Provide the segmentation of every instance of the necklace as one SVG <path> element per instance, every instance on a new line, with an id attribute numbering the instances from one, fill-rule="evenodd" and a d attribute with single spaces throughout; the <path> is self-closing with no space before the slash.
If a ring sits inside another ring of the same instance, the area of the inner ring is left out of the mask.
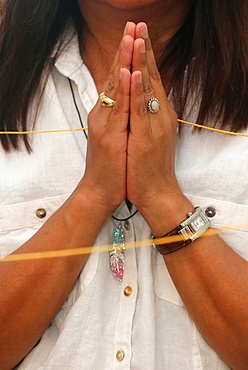
<path id="1" fill-rule="evenodd" d="M 121 222 L 127 221 L 135 216 L 138 212 L 137 208 L 132 214 L 125 218 L 118 218 L 113 215 L 111 216 L 114 220 L 119 222 L 115 229 L 113 233 L 112 240 L 112 244 L 109 250 L 109 255 L 110 267 L 113 275 L 117 280 L 122 281 L 123 279 L 124 271 L 125 249 L 125 232 L 122 226 Z M 72 96 L 75 109 L 76 109 L 80 124 L 83 129 L 85 128 L 83 124 L 82 118 L 77 104 L 72 84 L 72 83 L 69 77 L 68 80 Z M 88 140 L 88 136 L 85 130 L 83 130 L 86 140 Z"/>

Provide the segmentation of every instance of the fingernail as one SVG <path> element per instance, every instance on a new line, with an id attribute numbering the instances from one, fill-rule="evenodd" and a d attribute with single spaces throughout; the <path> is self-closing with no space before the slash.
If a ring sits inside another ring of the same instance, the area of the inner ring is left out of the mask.
<path id="1" fill-rule="evenodd" d="M 146 39 L 148 37 L 148 33 L 147 26 L 144 25 L 140 30 L 140 35 L 141 33 L 142 38 Z"/>
<path id="2" fill-rule="evenodd" d="M 123 68 L 120 68 L 120 70 L 119 79 L 122 80 Z"/>
<path id="3" fill-rule="evenodd" d="M 137 71 L 136 76 L 136 81 L 139 83 L 143 82 L 142 81 L 142 73 L 139 71 Z"/>
<path id="4" fill-rule="evenodd" d="M 129 26 L 129 21 L 127 21 L 127 22 L 124 29 L 123 35 L 126 35 L 127 34 L 128 24 Z"/>
<path id="5" fill-rule="evenodd" d="M 122 49 L 124 45 L 125 41 L 124 37 L 123 37 L 121 42 L 120 45 L 120 49 Z"/>
<path id="6" fill-rule="evenodd" d="M 141 53 L 145 53 L 146 49 L 145 51 L 145 44 L 144 40 L 141 40 L 140 47 L 140 51 Z"/>

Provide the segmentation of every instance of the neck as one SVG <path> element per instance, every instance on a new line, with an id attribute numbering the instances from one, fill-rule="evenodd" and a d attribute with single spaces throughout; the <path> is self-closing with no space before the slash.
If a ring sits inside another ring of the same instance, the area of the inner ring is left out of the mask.
<path id="1" fill-rule="evenodd" d="M 100 91 L 107 76 L 118 48 L 125 25 L 127 21 L 132 21 L 136 23 L 142 21 L 147 23 L 155 55 L 158 63 L 166 43 L 180 27 L 184 21 L 188 13 L 190 7 L 191 1 L 187 0 L 129 0 L 125 1 L 121 0 L 78 0 L 85 24 L 81 41 L 81 54 L 84 61 L 90 70 L 96 83 L 98 90 Z"/>

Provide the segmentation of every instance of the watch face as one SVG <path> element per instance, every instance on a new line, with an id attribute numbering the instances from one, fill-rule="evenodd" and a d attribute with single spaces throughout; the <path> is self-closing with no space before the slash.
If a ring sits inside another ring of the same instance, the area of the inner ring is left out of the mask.
<path id="1" fill-rule="evenodd" d="M 200 215 L 194 219 L 191 223 L 191 226 L 195 232 L 199 231 L 203 226 L 204 228 L 205 222 Z"/>

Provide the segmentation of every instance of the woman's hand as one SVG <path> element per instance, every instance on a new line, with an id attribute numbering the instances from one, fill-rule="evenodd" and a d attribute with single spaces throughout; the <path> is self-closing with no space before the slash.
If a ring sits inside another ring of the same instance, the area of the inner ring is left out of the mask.
<path id="1" fill-rule="evenodd" d="M 134 41 L 135 25 L 131 23 L 126 26 L 120 47 L 117 53 L 106 83 L 104 92 L 108 96 L 115 100 L 114 107 L 102 107 L 99 100 L 89 115 L 88 124 L 88 145 L 85 175 L 80 184 L 84 186 L 84 192 L 87 188 L 91 197 L 101 205 L 109 210 L 110 215 L 126 197 L 126 166 L 129 113 L 130 95 L 130 73 L 132 58 Z"/>
<path id="2" fill-rule="evenodd" d="M 143 23 L 139 23 L 136 28 L 136 38 L 134 43 L 134 47 L 132 65 L 131 92 L 130 115 L 130 132 L 128 140 L 127 177 L 127 195 L 130 201 L 134 203 L 141 213 L 145 209 L 156 205 L 160 198 L 168 197 L 172 193 L 179 191 L 174 171 L 174 161 L 177 121 L 177 117 L 168 100 L 164 90 L 156 64 L 151 44 L 147 31 L 147 26 Z M 159 101 L 160 107 L 158 112 L 154 114 L 150 113 L 147 108 L 147 101 L 155 96 Z"/>

